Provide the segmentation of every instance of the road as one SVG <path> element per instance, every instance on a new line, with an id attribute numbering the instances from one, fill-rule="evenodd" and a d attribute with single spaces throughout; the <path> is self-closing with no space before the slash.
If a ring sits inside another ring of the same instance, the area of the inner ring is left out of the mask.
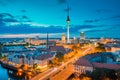
<path id="1" fill-rule="evenodd" d="M 53 68 L 52 68 L 48 69 L 48 70 L 41 73 L 40 73 L 31 79 L 32 80 L 40 80 L 38 79 L 44 76 L 48 73 L 52 71 L 53 70 L 55 69 Z"/>
<path id="2" fill-rule="evenodd" d="M 39 80 L 43 80 L 47 78 L 49 76 L 56 71 L 57 71 L 57 68 L 54 68 L 52 71 L 40 78 L 39 79 Z"/>
<path id="3" fill-rule="evenodd" d="M 62 70 L 58 73 L 52 76 L 50 76 L 50 80 L 66 80 L 73 72 L 74 74 L 74 71 L 73 64 L 70 64 L 67 66 Z"/>
<path id="4" fill-rule="evenodd" d="M 45 80 L 50 76 L 55 74 L 60 71 L 70 63 L 73 63 L 76 59 L 77 58 L 81 57 L 79 56 L 78 56 L 71 58 L 71 59 L 64 63 L 60 66 L 56 68 L 53 68 L 48 71 L 47 69 L 47 71 L 40 74 L 31 79 L 32 80 Z M 87 51 L 88 52 L 93 48 L 91 47 L 87 48 L 87 49 L 83 51 L 81 56 L 85 55 L 86 53 L 87 55 Z M 41 76 L 41 74 L 42 74 L 42 75 Z"/>

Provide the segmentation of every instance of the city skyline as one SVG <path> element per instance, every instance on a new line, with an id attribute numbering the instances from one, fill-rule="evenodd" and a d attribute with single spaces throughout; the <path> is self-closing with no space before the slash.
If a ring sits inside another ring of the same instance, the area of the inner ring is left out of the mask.
<path id="1" fill-rule="evenodd" d="M 71 21 L 70 30 L 70 37 L 74 37 L 74 36 L 78 37 L 80 36 L 80 32 L 85 32 L 85 35 L 90 38 L 97 38 L 104 37 L 115 38 L 119 38 L 120 32 L 119 33 L 120 27 L 120 23 L 119 25 L 120 19 L 120 4 L 119 6 L 120 2 L 119 0 L 75 0 L 50 0 L 52 1 L 46 0 L 21 0 L 22 1 L 14 0 L 0 0 L 0 38 L 3 38 L 8 37 L 6 38 L 15 37 L 29 37 L 41 35 L 39 36 L 43 37 L 48 32 L 51 37 L 61 37 L 62 34 L 65 34 L 66 36 L 67 28 L 66 22 L 67 14 L 66 10 L 68 3 L 70 7 L 70 17 Z"/>

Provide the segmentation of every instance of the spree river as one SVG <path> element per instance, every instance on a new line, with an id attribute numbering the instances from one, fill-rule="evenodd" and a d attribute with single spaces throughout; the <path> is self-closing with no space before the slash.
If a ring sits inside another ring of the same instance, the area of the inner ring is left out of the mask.
<path id="1" fill-rule="evenodd" d="M 9 77 L 7 73 L 7 69 L 3 68 L 0 63 L 0 80 L 8 80 Z"/>
<path id="2" fill-rule="evenodd" d="M 0 63 L 0 80 L 25 80 L 23 79 L 13 78 L 8 75 L 8 73 L 7 69 L 3 68 Z"/>

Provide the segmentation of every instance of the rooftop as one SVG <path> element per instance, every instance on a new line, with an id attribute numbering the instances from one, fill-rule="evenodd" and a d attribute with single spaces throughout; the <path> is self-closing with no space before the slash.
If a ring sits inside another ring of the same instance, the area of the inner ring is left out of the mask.
<path id="1" fill-rule="evenodd" d="M 78 61 L 76 61 L 74 65 L 79 65 L 84 66 L 88 66 L 92 67 L 92 65 L 87 59 L 83 58 L 79 58 Z"/>
<path id="2" fill-rule="evenodd" d="M 92 63 L 95 68 L 104 68 L 117 70 L 120 69 L 120 65 L 116 64 L 111 64 L 103 63 L 99 63 L 93 62 L 95 63 Z"/>
<path id="3" fill-rule="evenodd" d="M 66 52 L 64 47 L 62 46 L 50 46 L 49 49 L 51 51 L 53 51 L 65 53 Z"/>

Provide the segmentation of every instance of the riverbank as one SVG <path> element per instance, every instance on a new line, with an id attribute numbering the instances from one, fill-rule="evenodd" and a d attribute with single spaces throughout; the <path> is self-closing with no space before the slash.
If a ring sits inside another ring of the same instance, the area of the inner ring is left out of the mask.
<path id="1" fill-rule="evenodd" d="M 0 76 L 0 80 L 9 80 L 7 79 L 14 80 L 25 80 L 24 77 L 25 76 L 18 76 L 16 75 L 17 71 L 17 69 L 9 65 L 9 67 L 6 63 L 5 65 L 0 59 L 0 75 L 4 75 L 2 76 Z"/>
<path id="2" fill-rule="evenodd" d="M 27 69 L 25 70 L 23 69 L 24 65 L 17 67 L 9 64 L 8 62 L 0 60 L 1 67 L 7 70 L 7 75 L 18 78 L 18 79 L 23 80 L 28 80 L 35 76 L 34 70 L 33 72 L 31 69 Z"/>
<path id="3" fill-rule="evenodd" d="M 5 68 L 1 66 L 1 63 L 0 65 L 0 80 L 10 80 L 8 79 L 13 80 L 25 80 L 24 77 L 21 77 L 15 76 L 15 72 L 12 71 Z M 13 73 L 14 73 L 14 74 L 13 75 Z"/>

